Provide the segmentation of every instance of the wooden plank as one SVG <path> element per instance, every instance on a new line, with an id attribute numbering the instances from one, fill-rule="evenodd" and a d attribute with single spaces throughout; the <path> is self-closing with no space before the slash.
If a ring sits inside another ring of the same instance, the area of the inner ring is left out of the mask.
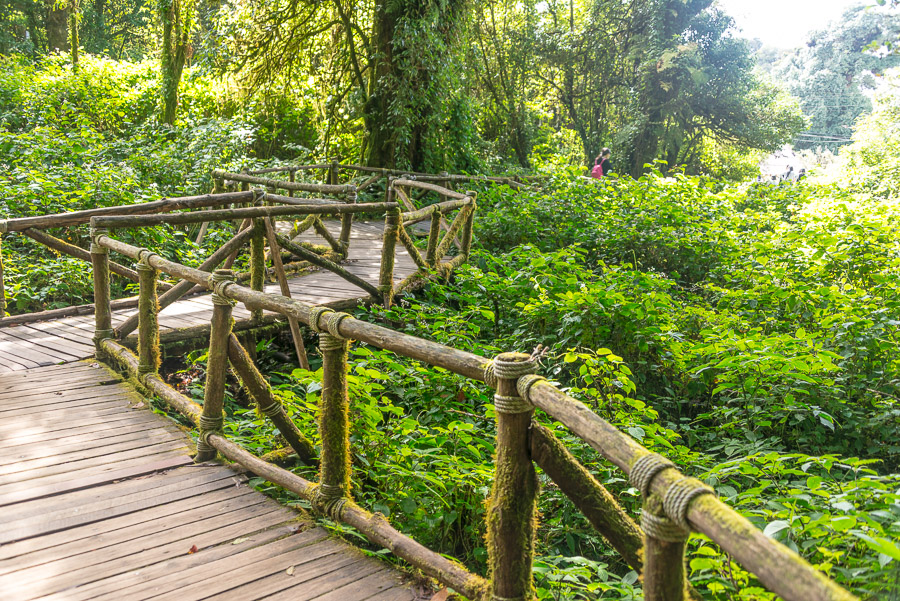
<path id="1" fill-rule="evenodd" d="M 42 366 L 37 363 L 20 357 L 8 351 L 0 351 L 0 365 L 11 371 L 17 371 Z"/>
<path id="2" fill-rule="evenodd" d="M 29 379 L 38 380 L 49 374 L 72 373 L 88 369 L 90 364 L 80 361 L 64 365 L 45 366 L 33 369 L 26 373 L 0 376 L 0 381 L 19 381 Z"/>
<path id="3" fill-rule="evenodd" d="M 13 435 L 25 429 L 38 429 L 55 427 L 61 424 L 64 426 L 72 422 L 66 421 L 72 419 L 78 423 L 89 420 L 93 423 L 116 414 L 132 415 L 134 411 L 124 404 L 117 404 L 111 408 L 90 412 L 84 415 L 73 416 L 69 415 L 56 415 L 57 411 L 45 417 L 39 415 L 21 416 L 13 423 L 0 423 L 0 436 L 8 433 Z"/>
<path id="4" fill-rule="evenodd" d="M 51 550 L 55 553 L 65 553 L 67 548 L 85 539 L 96 541 L 104 540 L 106 536 L 124 537 L 135 527 L 140 533 L 143 524 L 150 524 L 170 516 L 183 516 L 192 511 L 208 511 L 207 506 L 242 498 L 249 494 L 261 498 L 252 489 L 239 483 L 234 486 L 234 473 L 228 483 L 225 478 L 212 479 L 208 482 L 224 481 L 221 489 L 207 489 L 201 485 L 180 484 L 174 473 L 192 469 L 183 468 L 166 474 L 109 486 L 116 486 L 116 494 L 127 494 L 128 490 L 119 484 L 143 483 L 147 480 L 159 481 L 160 477 L 164 477 L 173 485 L 179 485 L 184 492 L 181 498 L 165 499 L 163 494 L 156 494 L 154 499 L 146 508 L 115 515 L 110 513 L 106 519 L 79 526 L 70 527 L 65 530 L 37 536 L 0 546 L 0 559 L 4 566 L 13 565 L 19 560 L 29 562 L 32 557 L 40 557 L 43 552 Z M 151 486 L 145 494 L 148 500 L 154 497 L 150 493 L 157 492 Z M 79 493 L 71 493 L 63 498 L 67 501 Z M 139 492 L 131 488 L 132 493 Z"/>
<path id="5" fill-rule="evenodd" d="M 35 362 L 40 366 L 45 366 L 57 364 L 75 359 L 71 354 L 60 359 L 59 354 L 34 344 L 30 341 L 16 338 L 9 336 L 0 338 L 0 351 L 12 353 L 29 359 Z"/>
<path id="6" fill-rule="evenodd" d="M 115 469 L 101 469 L 95 468 L 78 473 L 63 475 L 71 479 L 47 479 L 37 487 L 7 491 L 0 491 L 0 506 L 57 495 L 127 478 L 132 478 L 180 466 L 192 464 L 192 460 L 186 454 L 170 452 L 162 455 L 156 455 L 116 466 L 107 466 Z M 0 540 L 4 534 L 0 531 Z"/>
<path id="7" fill-rule="evenodd" d="M 0 419 L 12 418 L 21 414 L 26 414 L 44 413 L 58 410 L 68 407 L 73 408 L 88 404 L 94 399 L 101 399 L 112 395 L 124 403 L 136 403 L 142 400 L 135 398 L 135 393 L 116 385 L 105 385 L 94 380 L 93 385 L 85 385 L 81 383 L 74 385 L 66 384 L 66 389 L 54 391 L 41 391 L 25 394 L 23 390 L 21 399 L 10 396 L 0 397 Z"/>
<path id="8" fill-rule="evenodd" d="M 54 440 L 64 435 L 79 435 L 103 431 L 128 425 L 159 424 L 158 417 L 148 412 L 132 411 L 124 413 L 108 415 L 105 419 L 99 421 L 95 418 L 45 425 L 39 428 L 31 428 L 12 434 L 8 433 L 3 436 L 4 449 L 21 444 L 31 444 L 48 440 Z"/>
<path id="9" fill-rule="evenodd" d="M 251 520 L 270 518 L 275 514 L 283 521 L 285 509 L 278 507 L 264 507 L 248 506 L 218 515 L 211 515 L 158 532 L 150 533 L 146 536 L 120 543 L 109 547 L 92 549 L 91 540 L 83 547 L 83 552 L 46 563 L 16 571 L 9 576 L 16 581 L 4 587 L 5 594 L 24 599 L 59 590 L 69 583 L 89 581 L 123 571 L 116 565 L 132 557 L 155 551 L 168 545 L 178 546 L 181 553 L 186 553 L 191 547 L 193 541 L 212 532 L 240 525 Z"/>
<path id="10" fill-rule="evenodd" d="M 162 532 L 170 532 L 179 527 L 197 521 L 227 514 L 240 509 L 261 508 L 268 500 L 248 488 L 238 492 L 230 488 L 217 492 L 220 499 L 217 503 L 206 503 L 215 493 L 205 493 L 191 499 L 200 505 L 184 506 L 183 510 L 175 514 L 171 513 L 152 520 L 146 520 L 139 514 L 127 514 L 133 522 L 130 526 L 102 533 L 88 539 L 70 540 L 67 530 L 56 534 L 59 544 L 7 560 L 0 564 L 0 576 L 8 573 L 38 566 L 44 566 L 51 562 L 75 557 L 89 552 L 110 549 L 112 553 L 120 552 L 125 543 L 141 544 L 140 539 Z"/>
<path id="11" fill-rule="evenodd" d="M 331 601 L 364 600 L 375 595 L 402 585 L 399 577 L 385 565 L 381 565 L 378 570 L 362 578 L 355 578 L 342 586 L 335 586 L 332 591 L 315 597 L 316 601 Z M 401 595 L 405 592 L 406 598 L 411 601 L 415 598 L 413 592 L 405 587 L 397 592 Z M 304 591 L 297 591 L 298 599 L 302 596 Z"/>
<path id="12" fill-rule="evenodd" d="M 158 597 L 154 597 L 154 601 L 179 601 L 186 598 L 198 601 L 223 593 L 228 593 L 228 599 L 235 593 L 233 589 L 247 582 L 253 582 L 260 586 L 266 576 L 277 575 L 275 580 L 288 581 L 287 585 L 303 582 L 323 572 L 331 571 L 356 559 L 356 553 L 347 548 L 332 541 L 325 540 L 314 545 L 268 558 L 247 566 L 240 566 L 215 579 L 199 579 L 192 584 Z M 291 566 L 295 567 L 294 576 L 289 576 L 284 572 Z"/>
<path id="13" fill-rule="evenodd" d="M 42 601 L 117 601 L 144 600 L 194 582 L 199 576 L 214 577 L 230 572 L 235 566 L 248 565 L 270 556 L 310 545 L 326 537 L 325 531 L 320 528 L 309 529 L 293 534 L 298 527 L 302 529 L 304 525 L 295 521 L 280 524 L 275 527 L 246 535 L 247 540 L 236 545 L 232 543 L 201 549 L 195 554 L 182 555 L 166 561 L 71 589 L 62 594 L 49 597 Z"/>
<path id="14" fill-rule="evenodd" d="M 95 468 L 102 469 L 112 469 L 116 465 L 121 465 L 133 459 L 143 459 L 153 455 L 163 454 L 170 451 L 181 450 L 187 451 L 188 446 L 186 441 L 169 439 L 152 444 L 148 444 L 141 448 L 126 450 L 93 456 L 89 458 L 68 461 L 66 457 L 61 457 L 59 462 L 48 466 L 31 469 L 25 472 L 0 475 L 0 493 L 7 491 L 7 487 L 11 486 L 15 489 L 21 489 L 26 481 L 33 480 L 44 481 L 52 476 L 63 475 L 67 476 L 74 473 Z"/>
<path id="15" fill-rule="evenodd" d="M 12 398 L 17 398 L 24 393 L 33 394 L 63 392 L 69 388 L 80 388 L 111 383 L 120 383 L 122 379 L 112 379 L 104 372 L 94 371 L 86 371 L 69 374 L 50 374 L 37 378 L 23 378 L 17 381 L 10 377 L 4 376 L 0 379 L 3 383 L 3 387 L 0 393 L 0 399 L 6 400 Z"/>
<path id="16" fill-rule="evenodd" d="M 0 466 L 13 462 L 26 461 L 98 447 L 144 437 L 156 437 L 165 432 L 170 436 L 184 436 L 183 432 L 179 431 L 174 424 L 161 423 L 148 423 L 125 427 L 121 429 L 115 428 L 95 433 L 72 436 L 65 436 L 48 441 L 0 448 Z"/>
<path id="17" fill-rule="evenodd" d="M 235 590 L 230 591 L 224 595 L 216 595 L 210 599 L 225 599 L 237 601 L 252 601 L 277 599 L 308 600 L 329 592 L 354 580 L 365 577 L 381 568 L 377 562 L 365 561 L 355 549 L 347 549 L 345 554 L 309 565 L 296 566 L 293 575 L 289 576 L 283 571 Z"/>
<path id="18" fill-rule="evenodd" d="M 389 589 L 366 599 L 366 601 L 414 601 L 420 597 L 408 588 L 402 587 L 396 587 L 398 588 Z"/>
<path id="19" fill-rule="evenodd" d="M 19 419 L 32 417 L 49 418 L 57 418 L 61 416 L 74 416 L 89 415 L 110 407 L 123 407 L 128 402 L 119 391 L 105 387 L 90 388 L 73 398 L 66 398 L 64 394 L 40 395 L 37 399 L 37 405 L 34 399 L 30 399 L 29 405 L 21 407 L 8 405 L 0 410 L 0 419 L 13 425 L 20 424 Z M 44 398 L 48 401 L 45 407 L 39 403 Z M 54 403 L 50 400 L 60 401 Z"/>
<path id="20" fill-rule="evenodd" d="M 45 334 L 51 334 L 61 339 L 60 344 L 75 350 L 92 353 L 94 349 L 90 334 L 77 328 L 52 321 L 46 322 L 38 322 L 20 326 L 24 330 L 31 330 Z"/>
<path id="21" fill-rule="evenodd" d="M 107 439 L 107 444 L 100 444 L 81 449 L 72 449 L 67 452 L 59 452 L 58 447 L 53 455 L 29 459 L 20 459 L 14 462 L 0 465 L 0 476 L 38 469 L 61 464 L 65 466 L 77 465 L 79 461 L 101 456 L 105 456 L 140 448 L 152 449 L 156 443 L 169 442 L 177 442 L 184 447 L 185 443 L 182 437 L 175 436 L 170 431 L 160 430 L 156 432 L 142 432 L 131 436 L 117 442 Z"/>
<path id="22" fill-rule="evenodd" d="M 80 360 L 84 358 L 84 353 L 83 349 L 74 350 L 59 344 L 58 337 L 51 334 L 44 334 L 38 333 L 30 328 L 23 326 L 1 330 L 9 340 L 16 340 L 26 342 L 40 348 L 45 352 L 51 355 L 56 356 L 66 361 Z"/>
<path id="23" fill-rule="evenodd" d="M 180 540 L 159 546 L 146 548 L 117 560 L 57 574 L 49 574 L 39 581 L 31 583 L 27 590 L 20 589 L 6 592 L 4 601 L 26 601 L 119 574 L 132 570 L 152 565 L 180 555 L 187 555 L 191 547 L 195 546 L 200 549 L 232 541 L 257 530 L 273 526 L 285 522 L 285 510 L 281 511 L 275 510 L 270 513 L 234 524 L 196 535 L 187 540 Z M 191 598 L 190 595 L 177 597 L 182 600 Z"/>

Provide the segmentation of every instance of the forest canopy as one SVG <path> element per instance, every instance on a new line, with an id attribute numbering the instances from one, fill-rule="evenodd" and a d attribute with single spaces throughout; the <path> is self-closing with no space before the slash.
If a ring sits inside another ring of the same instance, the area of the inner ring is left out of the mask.
<path id="1" fill-rule="evenodd" d="M 710 0 L 522 2 L 453 0 L 376 2 L 341 0 L 312 3 L 290 0 L 207 3 L 162 0 L 151 5 L 133 0 L 53 3 L 30 0 L 4 0 L 0 8 L 0 54 L 21 54 L 37 60 L 53 51 L 68 52 L 74 43 L 88 53 L 133 61 L 159 61 L 160 111 L 153 117 L 172 125 L 185 105 L 177 90 L 198 77 L 227 84 L 229 111 L 296 115 L 298 129 L 314 128 L 314 140 L 284 130 L 279 141 L 256 150 L 264 156 L 295 156 L 298 143 L 313 154 L 344 157 L 367 165 L 454 172 L 498 168 L 531 168 L 552 161 L 589 165 L 603 146 L 612 148 L 617 171 L 637 175 L 654 159 L 696 171 L 710 169 L 712 152 L 774 151 L 806 126 L 797 102 L 757 72 L 749 43 L 736 35 L 733 21 Z"/>

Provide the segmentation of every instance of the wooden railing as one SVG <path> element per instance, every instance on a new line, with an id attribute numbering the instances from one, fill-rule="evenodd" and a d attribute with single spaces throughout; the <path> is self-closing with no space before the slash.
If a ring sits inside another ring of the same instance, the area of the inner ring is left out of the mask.
<path id="1" fill-rule="evenodd" d="M 236 276 L 239 281 L 250 280 L 252 289 L 261 291 L 267 274 L 275 276 L 285 297 L 290 295 L 285 275 L 312 266 L 330 271 L 363 291 L 373 300 L 389 305 L 397 294 L 432 277 L 445 276 L 467 260 L 471 244 L 471 232 L 475 206 L 474 193 L 461 194 L 439 186 L 399 180 L 389 186 L 385 202 L 357 204 L 357 188 L 351 184 L 322 184 L 269 179 L 217 170 L 212 173 L 215 194 L 169 199 L 146 203 L 0 221 L 0 233 L 19 232 L 56 251 L 89 262 L 90 254 L 87 250 L 50 235 L 44 229 L 79 226 L 98 216 L 106 227 L 141 227 L 166 223 L 173 225 L 201 224 L 201 237 L 210 221 L 236 220 L 242 233 L 228 244 L 229 252 L 218 251 L 203 264 L 203 269 L 213 269 L 225 262 L 227 269 L 231 267 L 243 242 L 250 240 L 250 271 Z M 348 256 L 354 215 L 363 213 L 384 217 L 385 225 L 379 281 L 376 286 L 340 265 Z M 93 307 L 88 305 L 6 318 L 2 251 L 0 247 L 0 326 L 91 312 Z M 417 265 L 417 271 L 395 285 L 393 280 L 396 244 L 399 239 Z M 433 219 L 424 258 L 405 227 L 429 218 Z M 413 204 L 403 187 L 416 187 L 437 193 L 440 199 L 453 198 L 419 209 Z M 183 282 L 170 291 L 171 284 L 159 281 L 157 285 L 165 294 L 159 299 L 164 308 L 194 289 Z M 288 217 L 293 220 L 300 216 L 306 217 L 294 223 L 289 236 L 278 233 L 272 225 L 272 218 Z M 139 272 L 111 261 L 110 272 L 136 282 L 140 281 Z M 298 241 L 294 238 L 311 228 L 326 241 L 327 247 Z M 334 236 L 321 219 L 327 215 L 338 216 L 342 222 L 339 234 Z M 119 332 L 126 336 L 138 326 L 134 316 L 118 327 Z M 131 308 L 137 305 L 137 298 L 115 300 L 113 308 Z M 267 270 L 263 264 L 266 243 L 272 250 L 273 267 Z M 244 207 L 168 215 L 177 211 L 229 206 Z M 227 181 L 242 186 L 242 191 L 224 193 Z M 452 242 L 456 243 L 458 254 L 444 261 Z M 444 216 L 455 211 L 459 211 L 451 226 L 446 225 Z M 316 194 L 332 198 L 294 197 L 295 193 Z M 401 198 L 407 211 L 402 213 L 394 197 Z M 437 227 L 441 224 L 448 233 L 442 240 Z M 268 210 L 251 206 L 278 205 Z M 291 262 L 282 265 L 282 252 Z M 265 190 L 250 189 L 250 185 L 263 186 Z M 286 190 L 288 195 L 277 194 L 277 190 Z"/>
<path id="2" fill-rule="evenodd" d="M 662 456 L 654 454 L 536 373 L 537 364 L 529 354 L 503 353 L 492 360 L 335 312 L 241 285 L 230 270 L 207 271 L 187 267 L 115 238 L 100 226 L 123 225 L 124 217 L 93 218 L 91 257 L 94 269 L 96 317 L 95 343 L 99 357 L 118 363 L 148 389 L 194 422 L 199 428 L 197 461 L 212 459 L 217 453 L 309 501 L 314 509 L 336 521 L 355 527 L 373 543 L 385 547 L 438 581 L 474 600 L 533 598 L 532 569 L 538 493 L 535 464 L 550 478 L 642 578 L 646 601 L 678 601 L 696 596 L 685 575 L 685 544 L 692 530 L 706 535 L 771 590 L 788 601 L 827 601 L 856 599 L 792 551 L 772 540 L 724 503 L 701 481 L 688 477 Z M 348 346 L 354 339 L 487 384 L 493 390 L 497 419 L 495 474 L 487 506 L 489 578 L 473 574 L 460 564 L 430 550 L 394 529 L 383 516 L 355 504 L 350 485 Z M 284 409 L 231 330 L 231 310 L 237 301 L 251 309 L 272 311 L 306 325 L 319 334 L 319 348 L 323 358 L 323 385 L 320 401 L 320 448 L 316 450 L 285 414 Z M 159 272 L 214 292 L 207 376 L 203 407 L 170 388 L 158 374 L 157 279 Z M 271 419 L 303 462 L 318 465 L 318 482 L 310 481 L 262 460 L 225 438 L 223 402 L 226 368 L 230 362 L 262 412 Z M 574 457 L 534 413 L 536 408 L 561 423 L 625 473 L 644 498 L 639 526 L 596 479 Z M 110 250 L 135 261 L 141 275 L 138 356 L 114 340 L 109 318 Z M 422 214 L 407 214 L 403 221 L 418 219 Z M 286 215 L 278 208 L 265 215 Z"/>

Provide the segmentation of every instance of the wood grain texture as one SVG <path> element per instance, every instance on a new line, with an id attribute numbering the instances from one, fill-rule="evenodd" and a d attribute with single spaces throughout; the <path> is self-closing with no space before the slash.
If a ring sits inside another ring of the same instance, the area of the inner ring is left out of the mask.
<path id="1" fill-rule="evenodd" d="M 414 599 L 414 594 L 390 565 L 364 555 L 311 523 L 309 519 L 248 487 L 245 475 L 219 463 L 194 464 L 188 453 L 191 444 L 185 433 L 165 418 L 149 411 L 147 402 L 117 375 L 97 363 L 75 362 L 0 374 L 0 504 L 4 527 L 0 532 L 0 596 L 5 601 L 105 599 L 109 601 L 132 601 L 148 599 L 259 599 L 291 593 L 297 600 L 328 595 L 342 601 L 361 601 L 384 591 L 398 591 L 397 599 Z"/>

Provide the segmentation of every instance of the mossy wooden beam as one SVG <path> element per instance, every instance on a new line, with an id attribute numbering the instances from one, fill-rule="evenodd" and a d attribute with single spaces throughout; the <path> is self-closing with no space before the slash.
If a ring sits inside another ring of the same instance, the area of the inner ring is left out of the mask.
<path id="1" fill-rule="evenodd" d="M 70 316 L 81 315 L 93 315 L 95 312 L 95 305 L 91 303 L 38 312 L 27 313 L 10 316 L 0 319 L 0 327 L 36 322 L 52 320 Z M 137 297 L 129 297 L 111 301 L 110 306 L 112 310 L 124 309 L 128 309 L 137 307 Z"/>
<path id="2" fill-rule="evenodd" d="M 291 173 L 295 173 L 299 171 L 324 169 L 329 166 L 326 164 L 313 164 L 311 165 L 292 165 L 288 166 L 267 168 L 247 171 L 247 174 L 254 176 L 275 173 L 282 173 L 286 172 Z"/>
<path id="3" fill-rule="evenodd" d="M 430 218 L 435 212 L 446 213 L 458 209 L 470 204 L 471 200 L 468 197 L 462 200 L 455 200 L 438 203 L 430 205 L 421 209 L 406 212 L 401 215 L 404 225 L 409 225 Z"/>
<path id="4" fill-rule="evenodd" d="M 352 190 L 356 190 L 355 186 L 349 185 L 319 184 L 314 184 L 299 182 L 289 182 L 282 180 L 263 178 L 244 174 L 228 172 L 220 170 L 213 170 L 213 177 L 219 177 L 230 180 L 244 183 L 289 190 L 311 192 L 336 195 L 345 195 Z M 326 169 L 331 167 L 327 164 Z"/>
<path id="5" fill-rule="evenodd" d="M 454 219 L 437 248 L 435 253 L 439 260 L 443 258 L 447 253 L 451 245 L 455 243 L 458 248 L 462 249 L 462 242 L 457 239 L 457 235 L 460 231 L 468 219 L 469 214 L 473 211 L 471 204 L 461 209 Z"/>
<path id="6" fill-rule="evenodd" d="M 138 310 L 139 321 L 138 336 L 139 376 L 152 373 L 157 373 L 160 363 L 158 314 L 159 308 L 156 286 L 158 271 L 142 258 L 136 265 L 140 278 L 140 288 Z"/>
<path id="7" fill-rule="evenodd" d="M 645 601 L 683 601 L 690 599 L 685 572 L 685 548 L 687 537 L 682 540 L 662 540 L 653 536 L 647 530 L 644 537 L 644 556 L 643 589 Z M 663 514 L 662 504 L 655 494 L 644 501 L 643 512 L 656 516 Z"/>
<path id="8" fill-rule="evenodd" d="M 265 228 L 274 267 L 281 292 L 284 297 L 291 298 L 291 292 L 285 271 L 281 259 L 281 252 L 277 241 L 274 227 L 270 220 L 265 219 Z M 310 367 L 303 339 L 298 320 L 292 316 L 288 316 L 287 318 L 299 364 L 303 369 L 309 370 Z"/>
<path id="9" fill-rule="evenodd" d="M 302 462 L 308 465 L 317 465 L 315 449 L 311 442 L 305 437 L 287 415 L 281 402 L 277 399 L 268 383 L 262 375 L 256 368 L 247 351 L 233 333 L 228 338 L 228 358 L 251 397 L 256 403 L 260 412 L 271 420 Z"/>
<path id="10" fill-rule="evenodd" d="M 264 291 L 266 266 L 265 257 L 265 228 L 264 221 L 259 218 L 253 219 L 253 232 L 250 238 L 250 289 L 261 292 Z M 261 319 L 263 314 L 262 309 L 251 309 L 252 318 L 257 321 Z"/>
<path id="11" fill-rule="evenodd" d="M 5 292 L 4 273 L 2 247 L 2 235 L 0 235 L 0 321 L 7 315 L 6 308 L 7 310 L 7 302 Z"/>
<path id="12" fill-rule="evenodd" d="M 250 228 L 246 228 L 219 248 L 202 263 L 198 269 L 205 272 L 211 271 L 216 268 L 233 253 L 237 253 L 250 236 L 252 232 Z M 195 284 L 186 280 L 182 280 L 158 298 L 160 311 L 194 290 Z M 138 327 L 139 314 L 135 314 L 127 319 L 115 329 L 117 338 L 125 338 Z"/>
<path id="13" fill-rule="evenodd" d="M 472 201 L 470 205 L 468 214 L 460 236 L 460 249 L 463 256 L 464 256 L 467 261 L 471 253 L 471 249 L 473 237 L 474 219 L 475 212 L 477 208 L 474 197 L 472 197 Z"/>
<path id="14" fill-rule="evenodd" d="M 346 257 L 349 251 L 351 232 L 354 215 L 353 213 L 343 213 L 341 216 L 341 229 L 339 235 L 340 252 Z M 355 190 L 353 193 L 347 195 L 347 203 L 349 204 L 356 203 L 357 197 Z"/>
<path id="15" fill-rule="evenodd" d="M 586 517 L 591 524 L 625 560 L 629 565 L 639 573 L 643 571 L 643 553 L 642 532 L 638 526 L 609 493 L 547 428 L 533 421 L 531 428 L 530 448 L 532 459 Z"/>
<path id="16" fill-rule="evenodd" d="M 492 592 L 494 598 L 528 600 L 533 598 L 532 566 L 534 551 L 534 536 L 537 517 L 537 479 L 530 455 L 529 431 L 534 408 L 522 400 L 517 390 L 517 381 L 520 376 L 534 371 L 535 366 L 529 355 L 520 353 L 502 353 L 494 360 L 494 372 L 497 378 L 495 401 L 497 420 L 496 450 L 494 479 L 490 496 L 486 502 L 487 542 Z"/>
<path id="17" fill-rule="evenodd" d="M 346 250 L 343 247 L 342 242 L 335 238 L 323 223 L 318 215 L 312 224 L 315 230 L 321 237 L 325 239 L 328 244 L 334 252 L 344 255 Z"/>
<path id="18" fill-rule="evenodd" d="M 21 232 L 21 233 L 50 248 L 59 252 L 87 262 L 91 261 L 90 252 L 77 246 L 64 241 L 37 229 L 28 229 Z M 109 260 L 109 271 L 137 283 L 139 281 L 139 277 L 136 271 Z M 162 290 L 170 290 L 174 285 L 164 282 L 158 282 L 158 287 Z"/>
<path id="19" fill-rule="evenodd" d="M 393 205 L 382 203 L 359 204 L 268 206 L 228 209 L 220 209 L 187 213 L 125 216 L 92 217 L 92 226 L 114 229 L 157 226 L 162 224 L 181 225 L 196 223 L 234 220 L 238 219 L 266 217 L 273 218 L 292 217 L 298 215 L 359 213 L 372 212 L 377 213 L 392 208 Z M 260 195 L 263 201 L 272 195 Z"/>
<path id="20" fill-rule="evenodd" d="M 232 334 L 232 313 L 233 301 L 221 293 L 234 278 L 230 270 L 216 270 L 213 274 L 213 282 L 217 289 L 212 294 L 213 311 L 204 395 L 203 412 L 199 419 L 200 430 L 195 461 L 202 462 L 215 458 L 216 451 L 209 443 L 209 434 L 222 433 L 224 421 L 224 396 L 227 372 L 229 339 Z"/>
<path id="21" fill-rule="evenodd" d="M 400 186 L 433 192 L 451 199 L 467 199 L 466 195 L 444 187 L 422 181 L 406 179 L 396 179 L 393 183 L 395 187 Z"/>
<path id="22" fill-rule="evenodd" d="M 376 173 L 371 176 L 358 185 L 357 190 L 358 193 L 364 191 L 376 182 L 386 176 L 380 173 Z"/>
<path id="23" fill-rule="evenodd" d="M 308 250 L 279 234 L 276 238 L 279 244 L 297 256 L 317 266 L 335 273 L 344 279 L 369 293 L 373 298 L 380 299 L 381 294 L 378 288 L 356 275 L 351 273 L 339 265 L 320 256 L 313 252 Z"/>
<path id="24" fill-rule="evenodd" d="M 388 211 L 385 217 L 385 224 L 383 233 L 382 252 L 379 276 L 379 288 L 381 295 L 381 300 L 384 307 L 389 308 L 393 301 L 393 278 L 395 262 L 396 246 L 399 234 L 400 222 L 399 208 Z"/>
<path id="25" fill-rule="evenodd" d="M 72 226 L 89 223 L 91 218 L 97 216 L 132 215 L 143 215 L 214 206 L 224 206 L 234 202 L 247 202 L 252 200 L 254 192 L 237 192 L 225 194 L 210 194 L 197 196 L 166 199 L 152 202 L 84 210 L 65 213 L 19 218 L 0 221 L 0 233 L 26 230 L 30 228 L 43 229 Z"/>
<path id="26" fill-rule="evenodd" d="M 422 257 L 420 252 L 415 243 L 409 235 L 402 223 L 398 223 L 398 227 L 397 227 L 399 239 L 407 250 L 410 256 L 419 269 L 425 271 L 429 270 L 429 265 L 425 258 Z"/>
<path id="27" fill-rule="evenodd" d="M 317 496 L 317 508 L 325 513 L 330 513 L 336 499 L 349 498 L 350 493 L 351 470 L 349 432 L 349 396 L 347 380 L 348 343 L 346 339 L 321 330 L 319 347 L 323 358 L 322 388 L 320 398 L 320 410 L 319 431 L 321 442 L 319 473 L 320 486 Z M 329 317 L 338 317 L 339 313 L 329 313 Z"/>
<path id="28" fill-rule="evenodd" d="M 90 250 L 93 273 L 94 304 L 95 310 L 95 331 L 93 340 L 98 356 L 102 356 L 100 342 L 113 336 L 112 323 L 111 294 L 109 276 L 109 259 L 107 249 L 96 242 L 97 237 L 106 234 L 105 230 L 92 229 L 91 234 L 92 241 Z"/>
<path id="29" fill-rule="evenodd" d="M 441 215 L 439 211 L 434 211 L 432 214 L 425 260 L 428 266 L 433 267 L 437 264 L 438 260 L 437 253 L 437 248 L 440 235 Z"/>

